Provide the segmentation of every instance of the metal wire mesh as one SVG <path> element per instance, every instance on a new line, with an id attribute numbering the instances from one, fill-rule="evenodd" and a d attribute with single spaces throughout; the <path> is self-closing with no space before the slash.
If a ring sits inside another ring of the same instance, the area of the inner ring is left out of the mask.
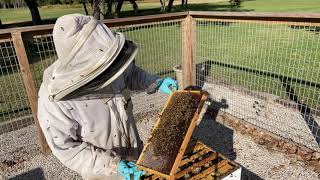
<path id="1" fill-rule="evenodd" d="M 319 148 L 320 135 L 319 131 L 320 115 L 320 84 L 319 80 L 320 64 L 319 60 L 320 28 L 317 24 L 233 20 L 203 19 L 196 19 L 196 75 L 197 85 L 202 86 L 213 94 L 213 99 L 218 102 L 223 102 L 224 106 L 219 108 L 228 113 L 264 129 L 314 149 Z M 181 63 L 182 43 L 182 37 L 181 20 L 166 21 L 146 24 L 130 25 L 112 28 L 113 30 L 123 32 L 128 39 L 136 42 L 139 47 L 139 52 L 135 60 L 136 64 L 150 73 L 163 77 L 168 76 L 175 77 L 174 67 Z M 1 41 L 0 46 L 1 75 L 0 100 L 1 105 L 0 112 L 0 121 L 10 123 L 1 123 L 0 133 L 16 129 L 31 122 L 31 113 L 13 45 L 11 39 Z M 57 56 L 54 47 L 52 34 L 24 36 L 25 45 L 32 73 L 37 89 L 41 85 L 43 70 L 56 60 Z M 161 108 L 166 98 L 159 94 L 148 96 L 140 92 L 136 92 L 132 95 L 135 106 L 134 113 L 142 113 Z"/>
<path id="2" fill-rule="evenodd" d="M 175 73 L 172 67 L 179 65 L 181 62 L 181 42 L 182 44 L 181 20 L 174 20 L 170 21 L 166 21 L 162 22 L 139 25 L 135 25 L 119 27 L 115 28 L 115 30 L 124 33 L 127 38 L 137 43 L 139 47 L 139 51 L 137 56 L 135 60 L 136 65 L 137 65 L 145 70 L 150 73 L 162 77 L 166 77 L 168 76 L 175 77 Z M 166 95 L 159 93 L 151 95 L 147 95 L 143 92 L 138 92 L 133 94 L 134 112 L 135 114 L 148 112 L 149 111 L 153 111 L 160 110 L 164 104 Z"/>
<path id="3" fill-rule="evenodd" d="M 57 57 L 53 41 L 52 35 L 51 34 L 48 34 L 44 35 L 36 35 L 29 37 L 24 38 L 24 42 L 26 49 L 34 82 L 35 82 L 36 88 L 39 89 L 41 84 L 42 80 L 43 71 L 57 59 Z"/>
<path id="4" fill-rule="evenodd" d="M 304 23 L 289 23 L 234 20 L 196 19 L 196 40 L 197 84 L 209 90 L 213 95 L 214 100 L 225 104 L 222 110 L 264 129 L 314 149 L 319 149 L 320 135 L 319 129 L 320 117 L 320 80 L 319 76 L 320 68 L 319 36 L 320 25 Z"/>
<path id="5" fill-rule="evenodd" d="M 31 113 L 25 88 L 23 82 L 18 61 L 16 55 L 14 48 L 13 43 L 11 39 L 7 39 L 5 40 L 1 40 L 0 45 L 0 100 L 0 134 L 23 127 L 27 125 L 31 124 Z"/>
<path id="6" fill-rule="evenodd" d="M 181 20 L 177 20 L 175 21 L 170 21 L 138 25 L 125 26 L 121 27 L 116 27 L 115 30 L 124 33 L 127 38 L 137 43 L 139 47 L 139 52 L 136 58 L 136 64 L 146 70 L 150 73 L 159 75 L 160 76 L 174 76 L 173 67 L 180 64 L 181 60 Z"/>
<path id="7" fill-rule="evenodd" d="M 137 43 L 139 47 L 139 52 L 136 58 L 135 63 L 151 74 L 157 75 L 161 77 L 166 76 L 174 76 L 173 66 L 179 64 L 181 60 L 181 21 L 166 21 L 164 22 L 126 26 L 113 28 L 113 30 L 123 32 L 127 39 L 131 40 Z M 1 124 L 0 132 L 6 132 L 20 128 L 33 123 L 31 113 L 22 79 L 20 73 L 19 66 L 12 42 L 13 41 L 9 40 L 0 44 L 0 52 L 2 53 L 0 57 L 1 63 L 1 84 L 5 84 L 0 89 L 1 94 L 0 99 L 1 104 L 0 113 L 0 121 L 10 122 L 2 125 Z M 29 61 L 33 79 L 37 89 L 41 86 L 43 71 L 57 59 L 53 39 L 51 34 L 42 34 L 40 35 L 28 35 L 24 36 L 24 42 Z M 165 99 L 162 94 L 156 94 L 148 96 L 141 92 L 135 92 L 133 99 L 135 106 L 134 113 L 140 113 L 161 108 Z M 27 114 L 27 123 L 25 123 Z"/>

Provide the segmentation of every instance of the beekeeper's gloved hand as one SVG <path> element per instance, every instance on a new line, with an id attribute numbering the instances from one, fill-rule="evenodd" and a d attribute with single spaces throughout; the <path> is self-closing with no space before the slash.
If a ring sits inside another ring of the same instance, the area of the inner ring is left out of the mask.
<path id="1" fill-rule="evenodd" d="M 118 172 L 123 176 L 125 180 L 130 180 L 130 175 L 133 175 L 134 179 L 135 180 L 139 180 L 139 179 L 144 173 L 144 171 L 139 171 L 135 164 L 136 163 L 125 161 L 126 160 L 121 160 L 118 165 Z"/>
<path id="2" fill-rule="evenodd" d="M 157 80 L 158 89 L 161 93 L 162 92 L 166 94 L 170 94 L 172 91 L 176 91 L 178 88 L 178 86 L 177 81 L 169 77 L 166 78 Z"/>
<path id="3" fill-rule="evenodd" d="M 139 180 L 141 176 L 145 174 L 145 172 L 141 170 L 138 170 L 138 169 L 135 164 L 134 162 L 128 162 L 128 164 L 132 169 L 133 167 L 134 172 L 133 176 L 134 174 L 134 180 Z"/>

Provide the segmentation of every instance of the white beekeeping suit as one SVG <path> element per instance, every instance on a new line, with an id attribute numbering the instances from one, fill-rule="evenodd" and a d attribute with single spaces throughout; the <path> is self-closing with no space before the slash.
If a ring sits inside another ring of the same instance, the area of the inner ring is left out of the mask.
<path id="1" fill-rule="evenodd" d="M 64 16 L 58 19 L 53 29 L 53 37 L 58 57 L 57 61 L 45 70 L 42 84 L 39 91 L 38 110 L 38 116 L 41 127 L 52 152 L 63 164 L 82 175 L 84 179 L 110 179 L 117 171 L 117 165 L 120 160 L 130 157 L 137 158 L 141 150 L 142 146 L 133 117 L 130 96 L 125 93 L 125 89 L 138 90 L 145 89 L 159 78 L 150 75 L 133 64 L 133 60 L 137 47 L 133 42 L 126 41 L 123 35 L 119 33 L 114 34 L 103 24 L 88 16 L 74 14 Z"/>

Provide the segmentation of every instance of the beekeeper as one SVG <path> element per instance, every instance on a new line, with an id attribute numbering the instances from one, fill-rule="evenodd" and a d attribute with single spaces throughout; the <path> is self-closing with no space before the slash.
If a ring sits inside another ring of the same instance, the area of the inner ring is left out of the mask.
<path id="1" fill-rule="evenodd" d="M 142 143 L 139 137 L 132 112 L 132 104 L 127 90 L 137 90 L 154 89 L 169 94 L 171 88 L 178 89 L 176 81 L 170 78 L 160 79 L 147 73 L 135 65 L 133 61 L 137 53 L 137 45 L 133 42 L 126 40 L 122 33 L 114 33 L 105 25 L 99 22 L 92 17 L 76 14 L 61 16 L 53 27 L 53 38 L 58 58 L 54 63 L 45 70 L 42 84 L 39 91 L 38 110 L 38 118 L 45 137 L 52 152 L 64 165 L 81 174 L 84 179 L 111 179 L 117 177 L 128 179 L 132 177 L 138 178 L 144 173 L 138 170 L 134 162 L 137 158 L 142 149 Z"/>

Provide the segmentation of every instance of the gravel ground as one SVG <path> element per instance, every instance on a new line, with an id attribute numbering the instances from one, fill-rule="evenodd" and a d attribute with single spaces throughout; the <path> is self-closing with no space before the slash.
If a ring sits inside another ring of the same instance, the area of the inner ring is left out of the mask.
<path id="1" fill-rule="evenodd" d="M 276 102 L 279 101 L 279 97 L 263 93 L 256 93 L 255 96 L 246 94 L 238 88 L 232 87 L 226 87 L 217 84 L 205 83 L 203 89 L 207 90 L 212 95 L 212 99 L 217 102 L 225 101 L 224 102 L 225 107 L 222 107 L 221 110 L 230 114 L 240 119 L 243 119 L 248 122 L 284 138 L 293 140 L 295 142 L 317 151 L 320 151 L 320 147 L 317 142 L 308 125 L 312 125 L 313 131 L 320 122 L 319 117 L 303 117 L 297 109 L 286 107 L 282 104 Z"/>
<path id="2" fill-rule="evenodd" d="M 270 152 L 261 146 L 257 144 L 250 138 L 244 135 L 240 134 L 216 121 L 214 117 L 206 115 L 197 128 L 196 128 L 193 136 L 219 152 L 240 164 L 243 168 L 243 179 L 319 179 L 318 174 L 312 171 L 307 169 L 301 164 L 281 153 L 275 152 Z M 64 167 L 56 158 L 51 155 L 45 157 L 39 153 L 39 148 L 36 143 L 35 126 L 32 125 L 16 131 L 0 135 L 0 173 L 10 176 L 13 179 L 81 179 L 77 174 Z M 137 125 L 142 140 L 146 141 L 151 129 L 155 122 L 160 107 L 163 105 L 164 101 L 160 100 L 155 103 L 154 98 L 159 99 L 158 95 L 150 96 L 146 97 L 142 94 L 138 94 L 133 97 L 134 103 L 139 102 L 142 107 L 135 108 L 134 112 L 136 113 Z"/>

